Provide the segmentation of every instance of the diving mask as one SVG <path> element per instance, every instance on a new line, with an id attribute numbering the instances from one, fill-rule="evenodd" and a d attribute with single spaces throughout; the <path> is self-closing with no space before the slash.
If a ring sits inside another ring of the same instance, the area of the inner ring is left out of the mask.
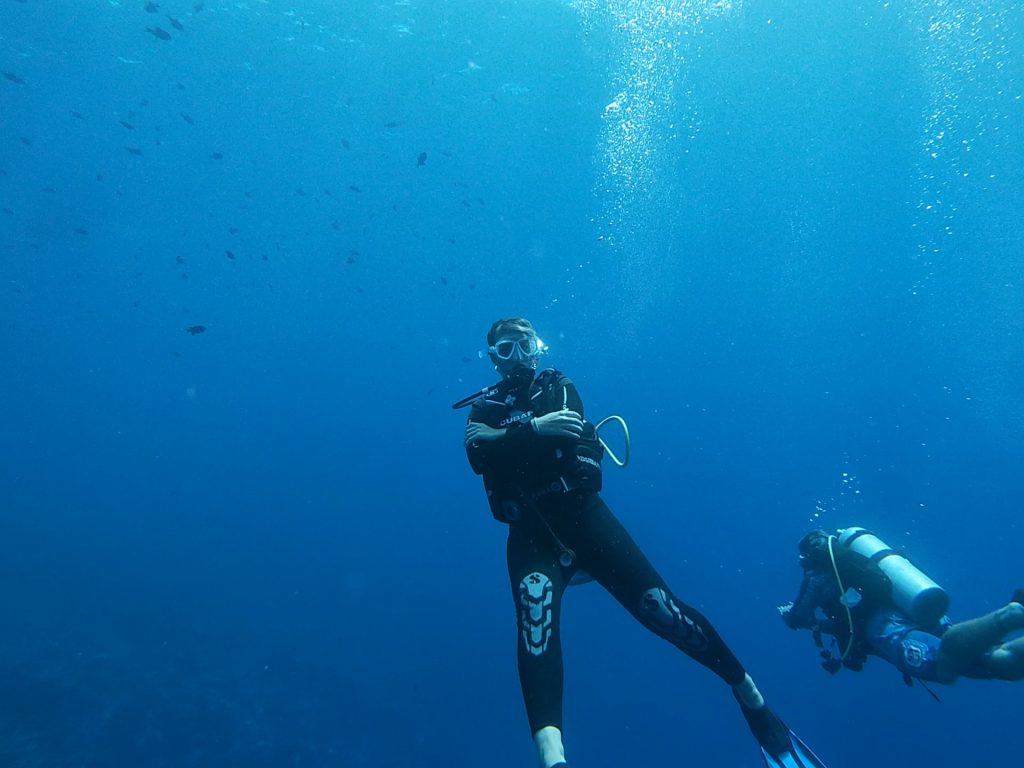
<path id="1" fill-rule="evenodd" d="M 531 335 L 517 338 L 506 338 L 500 339 L 493 345 L 488 347 L 487 352 L 502 360 L 529 360 L 538 357 L 546 352 L 547 348 L 538 337 Z"/>

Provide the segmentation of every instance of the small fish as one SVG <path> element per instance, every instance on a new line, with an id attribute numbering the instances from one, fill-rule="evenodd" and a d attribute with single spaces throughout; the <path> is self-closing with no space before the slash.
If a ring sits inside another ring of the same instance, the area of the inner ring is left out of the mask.
<path id="1" fill-rule="evenodd" d="M 21 85 L 25 84 L 25 80 L 16 74 L 12 72 L 4 70 L 5 71 L 0 71 L 4 78 L 13 83 Z"/>
<path id="2" fill-rule="evenodd" d="M 142 156 L 143 152 L 140 148 L 134 147 L 125 146 L 125 150 L 129 153 L 135 156 Z"/>
<path id="3" fill-rule="evenodd" d="M 129 130 L 135 130 L 135 126 L 134 125 L 123 120 L 120 120 L 119 123 L 125 128 Z"/>
<path id="4" fill-rule="evenodd" d="M 189 114 L 183 112 L 179 114 L 185 122 L 190 125 L 194 125 L 195 121 Z"/>
<path id="5" fill-rule="evenodd" d="M 4 208 L 0 208 L 0 212 L 1 212 L 7 215 L 14 215 L 14 211 L 11 209 L 7 207 L 2 207 Z"/>
<path id="6" fill-rule="evenodd" d="M 79 227 L 75 228 L 74 232 L 80 235 L 85 236 L 89 234 L 87 229 Z"/>
<path id="7" fill-rule="evenodd" d="M 171 35 L 166 31 L 159 27 L 152 28 L 148 27 L 145 30 L 158 39 L 167 41 L 172 39 Z"/>
<path id="8" fill-rule="evenodd" d="M 19 137 L 19 139 L 22 144 L 26 146 L 32 146 L 33 144 L 32 140 L 27 137 L 23 136 Z"/>
<path id="9" fill-rule="evenodd" d="M 389 129 L 393 129 L 398 127 L 400 122 L 396 121 L 391 121 L 387 123 L 386 122 L 384 127 Z"/>
<path id="10" fill-rule="evenodd" d="M 205 332 L 207 329 L 207 327 L 203 325 L 192 325 L 185 328 L 184 330 L 188 333 L 194 336 L 201 333 Z"/>
<path id="11" fill-rule="evenodd" d="M 144 8 L 145 11 L 151 13 L 155 13 L 159 10 L 159 6 L 156 2 L 149 1 L 145 3 Z"/>
<path id="12" fill-rule="evenodd" d="M 205 2 L 196 2 L 193 6 L 193 12 L 198 13 L 204 10 L 205 6 Z"/>
<path id="13" fill-rule="evenodd" d="M 423 151 L 418 155 L 417 162 L 417 167 L 421 167 L 426 165 L 427 159 L 427 152 Z"/>
<path id="14" fill-rule="evenodd" d="M 363 190 L 361 188 L 355 185 L 349 185 L 348 189 L 353 192 L 358 193 L 359 193 Z"/>
<path id="15" fill-rule="evenodd" d="M 181 265 L 185 264 L 185 258 L 180 255 L 176 255 L 175 260 L 176 264 Z"/>
<path id="16" fill-rule="evenodd" d="M 352 265 L 351 264 L 356 264 L 356 258 L 352 256 L 348 256 L 346 259 L 346 264 Z"/>
<path id="17" fill-rule="evenodd" d="M 230 250 L 225 250 L 225 254 L 228 259 L 233 261 L 236 259 L 236 255 Z"/>
<path id="18" fill-rule="evenodd" d="M 224 155 L 222 153 L 218 152 L 212 152 L 209 157 L 214 160 L 219 160 L 223 159 Z"/>
<path id="19" fill-rule="evenodd" d="M 180 21 L 176 18 L 168 15 L 167 18 L 172 27 L 179 31 L 184 31 L 184 27 Z"/>
<path id="20" fill-rule="evenodd" d="M 445 286 L 448 286 L 448 281 L 447 277 L 443 276 L 440 279 L 442 284 Z"/>
<path id="21" fill-rule="evenodd" d="M 349 141 L 345 138 L 341 138 L 341 145 L 344 149 L 349 150 L 351 146 Z"/>
<path id="22" fill-rule="evenodd" d="M 83 114 L 76 110 L 72 110 L 70 114 L 77 119 L 84 119 Z"/>
<path id="23" fill-rule="evenodd" d="M 240 230 L 236 227 L 229 227 L 228 229 L 229 233 L 233 235 L 237 234 Z"/>

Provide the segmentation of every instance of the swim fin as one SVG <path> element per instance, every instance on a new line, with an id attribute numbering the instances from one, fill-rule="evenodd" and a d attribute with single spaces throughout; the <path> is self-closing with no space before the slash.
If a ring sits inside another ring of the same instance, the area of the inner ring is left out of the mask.
<path id="1" fill-rule="evenodd" d="M 765 763 L 767 768 L 826 768 L 823 763 L 797 735 L 793 733 L 766 705 L 756 710 L 749 709 L 741 703 L 740 705 L 751 731 L 760 745 Z"/>

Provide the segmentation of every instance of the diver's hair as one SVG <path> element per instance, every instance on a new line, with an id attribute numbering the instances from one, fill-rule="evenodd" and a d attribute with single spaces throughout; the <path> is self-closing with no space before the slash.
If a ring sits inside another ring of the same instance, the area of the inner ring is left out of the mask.
<path id="1" fill-rule="evenodd" d="M 820 545 L 816 547 L 812 546 L 817 539 L 827 539 L 829 535 L 824 529 L 815 529 L 805 535 L 798 544 L 798 550 L 801 555 L 808 555 L 816 550 L 821 548 Z"/>
<path id="2" fill-rule="evenodd" d="M 528 333 L 536 336 L 536 332 L 529 320 L 521 317 L 514 317 L 496 320 L 492 325 L 487 335 L 487 340 L 488 346 L 493 346 L 499 338 L 507 333 Z"/>
<path id="3" fill-rule="evenodd" d="M 798 546 L 798 550 L 801 556 L 801 564 L 805 569 L 824 569 L 830 562 L 832 557 L 829 552 L 828 544 L 829 534 L 821 529 L 816 529 L 805 535 L 801 540 Z"/>

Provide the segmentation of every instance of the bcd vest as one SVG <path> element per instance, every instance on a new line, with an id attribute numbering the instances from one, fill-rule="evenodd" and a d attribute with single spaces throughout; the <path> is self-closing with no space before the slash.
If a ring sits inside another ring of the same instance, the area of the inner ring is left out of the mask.
<path id="1" fill-rule="evenodd" d="M 536 503 L 540 498 L 554 494 L 577 493 L 595 493 L 601 490 L 604 449 L 597 437 L 593 424 L 584 420 L 583 435 L 577 439 L 547 438 L 529 441 L 508 465 L 487 467 L 482 475 L 492 515 L 501 522 L 510 522 L 518 517 L 524 507 Z M 506 394 L 504 401 L 488 399 L 475 405 L 474 417 L 492 427 L 512 430 L 531 429 L 530 419 L 566 408 L 565 391 L 560 373 L 552 368 L 539 373 L 529 386 Z"/>

